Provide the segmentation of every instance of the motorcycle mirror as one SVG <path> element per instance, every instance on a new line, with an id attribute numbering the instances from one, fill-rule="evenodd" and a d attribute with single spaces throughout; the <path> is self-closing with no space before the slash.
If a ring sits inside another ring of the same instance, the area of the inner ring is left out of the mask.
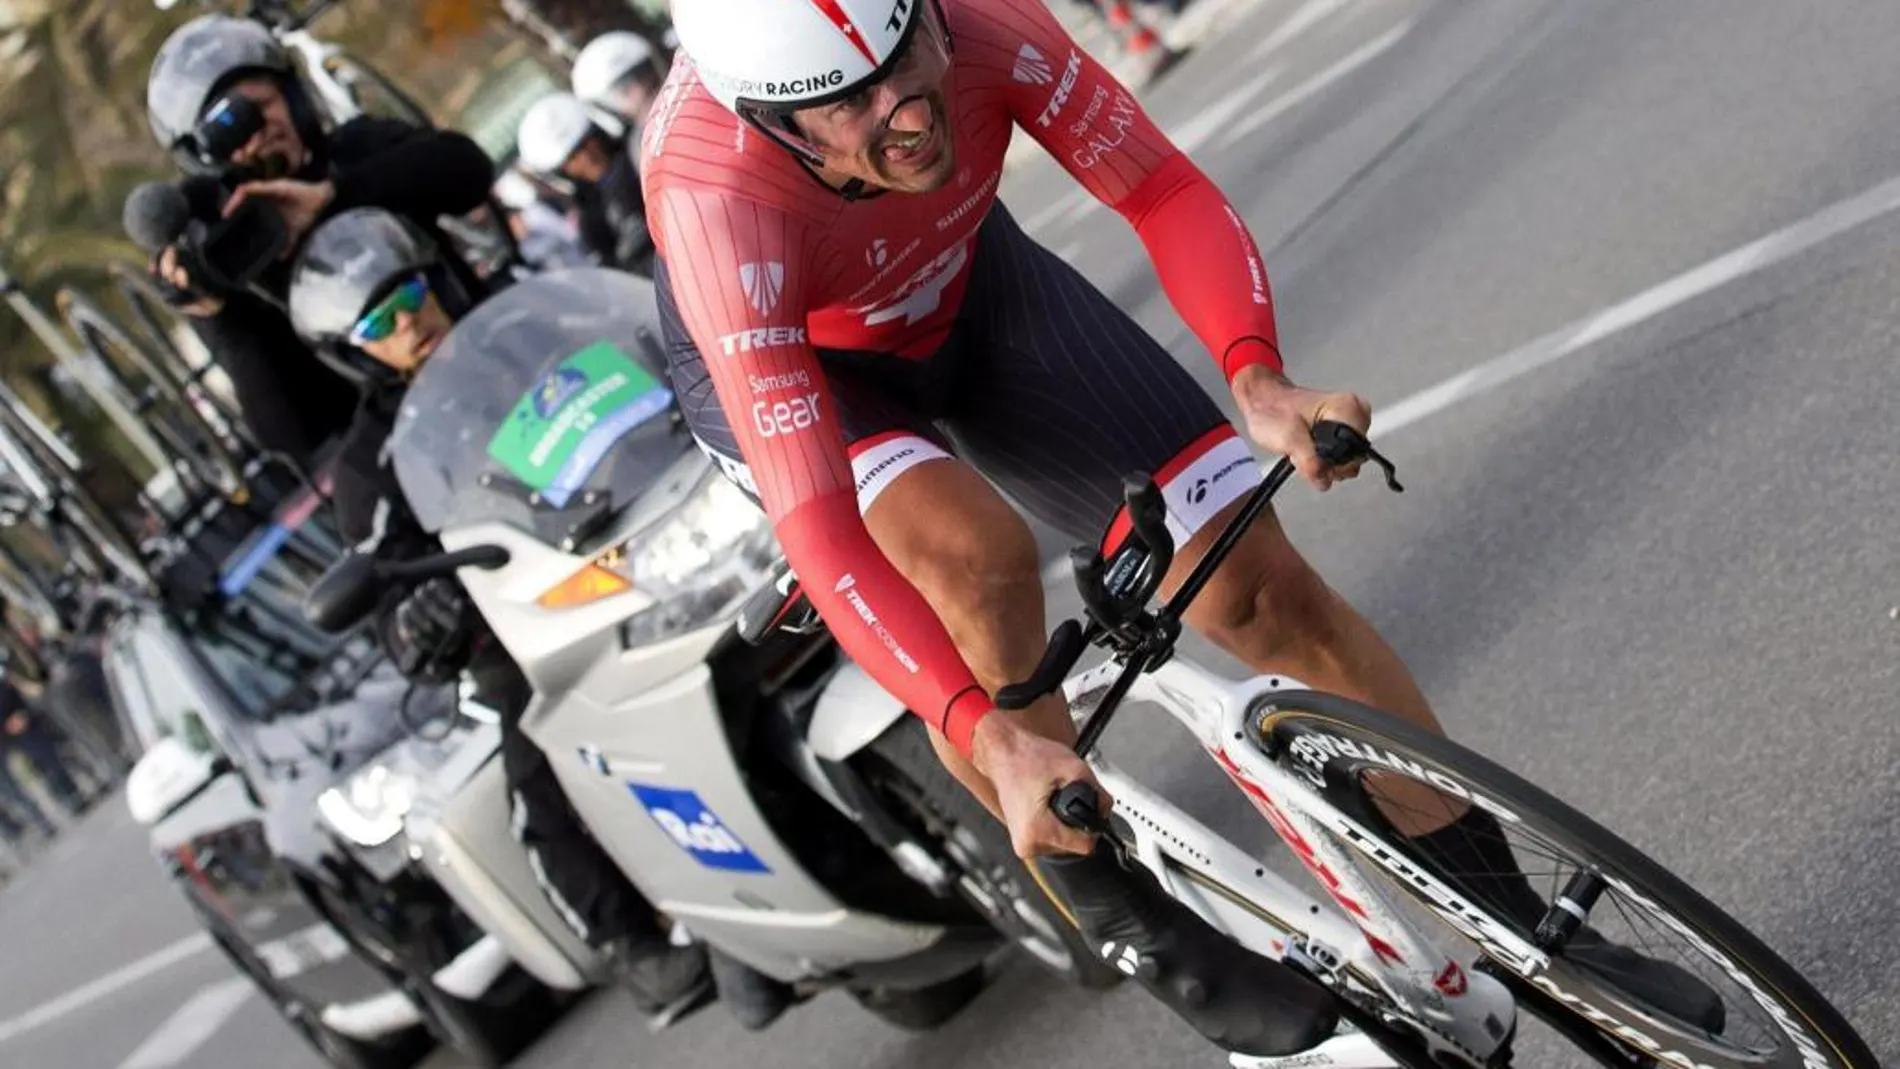
<path id="1" fill-rule="evenodd" d="M 304 619 L 320 630 L 332 634 L 343 633 L 363 620 L 375 609 L 380 599 L 377 562 L 371 554 L 349 553 L 338 560 L 322 574 L 303 600 Z"/>

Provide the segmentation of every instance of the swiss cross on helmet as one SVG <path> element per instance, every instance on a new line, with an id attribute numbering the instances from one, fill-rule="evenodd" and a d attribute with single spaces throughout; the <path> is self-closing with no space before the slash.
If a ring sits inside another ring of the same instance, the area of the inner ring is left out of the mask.
<path id="1" fill-rule="evenodd" d="M 930 8 L 948 45 L 948 30 L 938 0 L 674 0 L 672 17 L 683 49 L 714 98 L 812 166 L 823 164 L 823 154 L 800 134 L 790 118 L 792 112 L 846 99 L 884 78 L 911 45 Z"/>

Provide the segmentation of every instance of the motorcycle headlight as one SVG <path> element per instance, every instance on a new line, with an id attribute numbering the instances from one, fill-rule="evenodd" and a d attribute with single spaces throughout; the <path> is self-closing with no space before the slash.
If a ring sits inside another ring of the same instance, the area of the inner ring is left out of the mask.
<path id="1" fill-rule="evenodd" d="M 380 846 L 396 836 L 403 829 L 403 821 L 415 800 L 419 783 L 413 773 L 378 762 L 360 769 L 339 786 L 324 791 L 317 800 L 319 813 L 331 828 L 350 841 L 364 847 Z"/>
<path id="2" fill-rule="evenodd" d="M 536 599 L 543 608 L 567 608 L 591 603 L 616 594 L 638 590 L 652 602 L 628 618 L 622 625 L 629 643 L 648 643 L 708 625 L 736 612 L 746 596 L 768 579 L 779 552 L 768 518 L 756 504 L 715 469 L 708 469 L 688 499 L 661 523 L 592 559 L 587 565 Z"/>

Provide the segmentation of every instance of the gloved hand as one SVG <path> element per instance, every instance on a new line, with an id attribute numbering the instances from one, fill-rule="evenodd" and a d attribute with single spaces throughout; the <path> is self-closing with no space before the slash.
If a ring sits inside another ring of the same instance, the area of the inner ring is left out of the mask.
<path id="1" fill-rule="evenodd" d="M 466 666 L 472 654 L 479 616 L 458 582 L 448 577 L 438 577 L 421 584 L 388 613 L 382 630 L 386 650 L 405 677 L 427 683 L 448 683 Z"/>

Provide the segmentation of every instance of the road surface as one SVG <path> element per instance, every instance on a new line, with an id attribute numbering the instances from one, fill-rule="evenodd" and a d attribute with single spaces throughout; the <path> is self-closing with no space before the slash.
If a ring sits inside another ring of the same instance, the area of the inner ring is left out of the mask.
<path id="1" fill-rule="evenodd" d="M 1294 538 L 1409 660 L 1452 733 L 1577 805 L 1658 858 L 1754 928 L 1839 1004 L 1885 1059 L 1900 1054 L 1900 920 L 1888 906 L 1900 845 L 1891 771 L 1900 755 L 1892 698 L 1900 683 L 1900 436 L 1892 432 L 1900 326 L 1900 5 L 1518 0 L 1240 0 L 1210 42 L 1145 94 L 1151 109 L 1228 191 L 1267 248 L 1288 362 L 1298 381 L 1360 390 L 1381 410 L 1374 428 L 1410 491 L 1397 498 L 1364 481 L 1326 495 L 1292 490 L 1281 511 Z M 314 1063 L 262 1004 L 236 990 L 143 856 L 138 834 L 115 806 L 96 815 L 0 898 L 0 1063 L 35 1067 L 295 1069 Z M 763 1036 L 741 1032 L 718 1009 L 651 1037 L 610 993 L 579 1006 L 518 1061 L 538 1069 L 590 1066 L 961 1069 L 1221 1064 L 1135 989 L 1083 996 L 1016 964 L 960 1018 L 928 1037 L 900 1035 L 834 995 L 799 1008 Z M 1127 229 L 1040 157 L 1011 174 L 1005 196 L 1017 215 L 1120 299 L 1214 386 L 1213 366 L 1174 321 Z M 1117 757 L 1224 830 L 1259 841 L 1259 831 L 1179 730 L 1128 718 L 1108 738 Z M 1524 1065 L 1576 1065 L 1532 1040 Z"/>

